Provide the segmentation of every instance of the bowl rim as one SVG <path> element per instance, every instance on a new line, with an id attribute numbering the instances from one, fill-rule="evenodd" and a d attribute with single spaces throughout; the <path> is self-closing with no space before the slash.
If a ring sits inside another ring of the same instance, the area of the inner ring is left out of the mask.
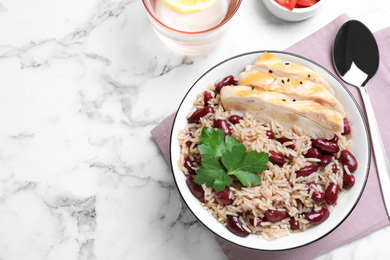
<path id="1" fill-rule="evenodd" d="M 226 24 L 229 20 L 231 20 L 238 10 L 242 2 L 242 0 L 237 0 L 237 3 L 233 10 L 225 16 L 223 20 L 217 25 L 205 30 L 191 32 L 187 31 L 178 30 L 168 26 L 161 21 L 149 8 L 147 2 L 146 4 L 146 0 L 142 0 L 143 3 L 146 10 L 151 18 L 161 26 L 171 31 L 182 34 L 193 35 L 203 34 L 206 33 L 211 32 L 221 27 Z M 150 0 L 153 1 L 161 1 L 159 0 Z"/>
<path id="2" fill-rule="evenodd" d="M 367 123 L 361 108 L 352 94 L 342 81 L 335 75 L 326 68 L 318 63 L 306 57 L 291 52 L 272 50 L 259 50 L 239 54 L 226 59 L 213 66 L 200 76 L 192 85 L 181 100 L 177 111 L 179 111 L 181 108 L 188 95 L 197 83 L 210 72 L 221 65 L 230 61 L 244 56 L 256 54 L 261 54 L 265 52 L 276 54 L 283 54 L 292 56 L 304 60 L 317 66 L 322 69 L 333 78 L 341 85 L 353 102 L 358 111 L 364 127 L 367 144 L 367 165 L 362 187 L 353 205 L 347 214 L 332 228 L 319 237 L 306 243 L 296 246 L 288 247 L 280 249 L 261 249 L 243 245 L 225 238 L 213 230 L 201 220 L 197 216 L 187 202 L 179 187 L 173 167 L 172 144 L 172 140 L 177 137 L 174 132 L 175 128 L 175 125 L 178 113 L 175 114 L 170 133 L 169 146 L 169 161 L 172 175 L 182 200 L 190 211 L 201 224 L 218 237 L 228 242 L 240 247 L 252 250 L 268 252 L 280 252 L 300 248 L 314 243 L 327 236 L 339 227 L 350 215 L 352 213 L 359 202 L 366 187 L 367 181 L 368 180 L 371 163 L 371 143 Z M 211 214 L 210 217 L 214 217 Z"/>
<path id="3" fill-rule="evenodd" d="M 310 12 L 311 11 L 315 10 L 321 7 L 327 0 L 321 0 L 315 4 L 311 6 L 302 8 L 295 8 L 291 11 L 283 6 L 276 2 L 276 0 L 262 0 L 264 1 L 268 1 L 271 5 L 280 10 L 287 11 L 285 12 L 292 13 L 301 14 Z"/>

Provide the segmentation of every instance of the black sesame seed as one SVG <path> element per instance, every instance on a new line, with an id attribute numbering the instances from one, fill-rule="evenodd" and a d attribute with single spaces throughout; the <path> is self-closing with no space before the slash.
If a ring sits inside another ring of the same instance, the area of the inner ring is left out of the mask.
<path id="1" fill-rule="evenodd" d="M 285 65 L 289 65 L 289 63 L 285 63 Z"/>
<path id="2" fill-rule="evenodd" d="M 310 74 L 308 74 L 308 77 L 310 77 Z"/>
<path id="3" fill-rule="evenodd" d="M 293 102 L 297 101 L 295 100 L 297 99 L 293 99 Z"/>
<path id="4" fill-rule="evenodd" d="M 269 69 L 269 73 L 272 73 L 274 71 L 270 70 Z"/>
<path id="5" fill-rule="evenodd" d="M 285 83 L 283 79 L 280 81 L 284 84 Z"/>
<path id="6" fill-rule="evenodd" d="M 290 79 L 288 77 L 287 82 L 290 82 Z"/>
<path id="7" fill-rule="evenodd" d="M 252 90 L 254 90 L 254 87 L 252 85 Z"/>
<path id="8" fill-rule="evenodd" d="M 300 84 L 303 84 L 302 80 L 301 82 L 300 80 Z"/>
<path id="9" fill-rule="evenodd" d="M 286 99 L 282 99 L 282 101 L 286 101 Z"/>

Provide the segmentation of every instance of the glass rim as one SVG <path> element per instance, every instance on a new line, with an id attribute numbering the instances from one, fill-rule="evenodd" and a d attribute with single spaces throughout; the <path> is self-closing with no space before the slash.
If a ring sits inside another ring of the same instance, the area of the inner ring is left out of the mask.
<path id="1" fill-rule="evenodd" d="M 237 3 L 232 11 L 229 15 L 226 15 L 224 19 L 217 25 L 205 30 L 190 32 L 186 31 L 178 30 L 168 26 L 165 24 L 153 14 L 149 8 L 147 2 L 146 4 L 146 0 L 142 0 L 143 3 L 149 15 L 159 24 L 167 29 L 178 33 L 192 35 L 202 34 L 206 33 L 211 32 L 227 23 L 235 14 L 239 8 L 241 4 L 242 0 L 237 0 Z M 157 1 L 159 0 L 154 0 Z"/>

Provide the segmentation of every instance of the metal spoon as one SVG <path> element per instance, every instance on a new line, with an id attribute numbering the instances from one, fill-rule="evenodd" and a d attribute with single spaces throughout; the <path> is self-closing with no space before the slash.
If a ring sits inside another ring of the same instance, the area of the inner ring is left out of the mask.
<path id="1" fill-rule="evenodd" d="M 382 193 L 388 215 L 390 219 L 390 168 L 389 164 L 375 116 L 367 91 L 366 85 L 373 77 L 376 73 L 379 66 L 379 53 L 377 44 L 373 35 L 367 27 L 361 22 L 354 20 L 350 20 L 343 24 L 336 35 L 333 48 L 333 58 L 335 67 L 337 72 L 344 81 L 358 87 L 363 100 L 369 125 L 377 169 L 381 185 Z"/>

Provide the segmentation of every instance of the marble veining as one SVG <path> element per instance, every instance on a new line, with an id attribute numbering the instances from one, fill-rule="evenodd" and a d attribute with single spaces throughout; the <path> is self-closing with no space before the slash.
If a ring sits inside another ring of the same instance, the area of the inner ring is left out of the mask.
<path id="1" fill-rule="evenodd" d="M 322 12 L 309 20 L 297 23 L 286 23 L 272 16 L 265 8 L 261 1 L 245 0 L 224 39 L 215 49 L 200 55 L 186 55 L 175 52 L 161 43 L 150 26 L 142 2 L 138 0 L 50 0 L 29 1 L 23 0 L 1 0 L 0 6 L 0 259 L 181 259 L 226 259 L 211 233 L 197 221 L 181 199 L 166 161 L 150 134 L 150 130 L 176 110 L 191 84 L 208 69 L 224 59 L 245 52 L 263 49 L 282 50 L 323 26 L 346 11 L 352 18 L 363 20 L 373 31 L 389 26 L 390 5 L 384 0 L 357 3 L 351 0 L 329 2 Z M 390 238 L 390 229 L 386 228 L 317 258 L 320 259 L 386 259 L 390 254 L 385 242 Z"/>

